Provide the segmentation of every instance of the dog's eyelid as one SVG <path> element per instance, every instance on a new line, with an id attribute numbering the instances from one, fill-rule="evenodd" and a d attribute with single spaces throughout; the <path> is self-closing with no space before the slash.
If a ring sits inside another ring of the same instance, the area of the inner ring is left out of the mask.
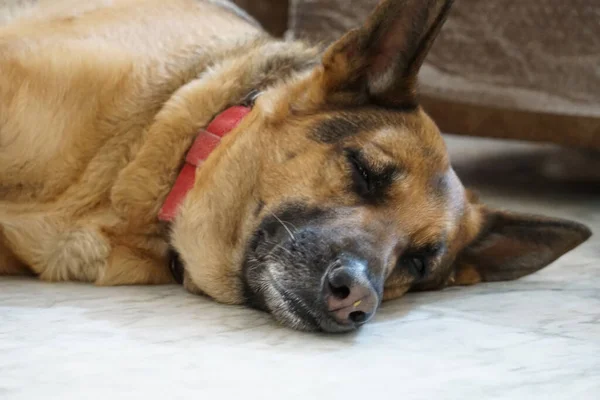
<path id="1" fill-rule="evenodd" d="M 347 157 L 352 161 L 359 164 L 363 168 L 368 172 L 373 175 L 378 175 L 384 173 L 389 170 L 398 170 L 394 165 L 384 164 L 380 162 L 374 162 L 371 160 L 379 160 L 376 158 L 372 158 L 367 155 L 365 151 L 361 149 L 351 148 L 346 148 L 344 151 Z"/>
<path id="2" fill-rule="evenodd" d="M 354 150 L 345 150 L 346 156 L 348 161 L 351 166 L 352 172 L 352 179 L 354 183 L 354 190 L 358 192 L 361 196 L 369 195 L 373 188 L 371 184 L 371 175 L 369 167 L 363 162 L 360 155 L 358 151 Z"/>
<path id="3" fill-rule="evenodd" d="M 416 246 L 412 248 L 407 249 L 398 260 L 398 266 L 409 271 L 412 276 L 414 276 L 417 282 L 427 278 L 435 264 L 445 250 L 445 245 L 441 242 L 434 242 L 434 243 Z"/>
<path id="4" fill-rule="evenodd" d="M 345 157 L 352 172 L 352 180 L 353 190 L 365 201 L 371 204 L 382 204 L 386 198 L 388 188 L 397 180 L 398 175 L 396 167 L 392 165 L 376 163 L 376 159 L 369 161 L 363 149 L 359 150 L 355 148 L 344 148 Z"/>
<path id="5" fill-rule="evenodd" d="M 361 162 L 365 161 L 364 157 L 364 153 L 363 150 L 356 148 L 344 148 L 344 152 L 346 156 L 350 158 Z"/>
<path id="6" fill-rule="evenodd" d="M 444 252 L 445 246 L 442 241 L 437 241 L 431 243 L 418 245 L 406 251 L 406 255 L 411 256 L 417 256 L 429 259 L 435 258 Z"/>

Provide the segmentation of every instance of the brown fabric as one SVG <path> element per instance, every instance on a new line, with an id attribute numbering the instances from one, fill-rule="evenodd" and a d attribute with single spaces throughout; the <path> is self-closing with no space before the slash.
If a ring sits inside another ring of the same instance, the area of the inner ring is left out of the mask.
<path id="1" fill-rule="evenodd" d="M 252 16 L 261 23 L 266 30 L 273 35 L 278 37 L 283 35 L 287 29 L 288 13 L 289 5 L 287 0 L 231 0 L 236 4 L 248 12 Z"/>
<path id="2" fill-rule="evenodd" d="M 421 72 L 421 88 L 424 98 L 423 103 L 434 116 L 442 130 L 471 135 L 517 138 L 527 140 L 548 141 L 570 146 L 594 146 L 599 149 L 600 121 L 600 2 L 589 0 L 498 0 L 492 1 L 460 0 L 455 2 L 454 8 Z M 379 0 L 290 0 L 290 22 L 288 36 L 306 38 L 316 41 L 330 42 L 347 30 L 360 25 Z"/>
<path id="3" fill-rule="evenodd" d="M 492 1 L 462 0 L 457 2 L 452 17 L 428 59 L 428 66 L 436 71 L 425 71 L 423 78 L 443 77 L 445 82 L 427 85 L 431 92 L 439 95 L 450 87 L 455 88 L 467 100 L 514 108 L 600 117 L 600 2 L 587 0 L 527 0 L 500 0 Z M 499 90 L 495 91 L 493 96 L 478 94 L 488 92 L 490 85 Z M 469 80 L 470 84 L 461 89 L 461 83 L 455 79 Z M 450 93 L 445 95 L 449 98 L 455 97 Z"/>
<path id="4" fill-rule="evenodd" d="M 600 118 L 564 114 L 539 112 L 516 109 L 503 109 L 492 106 L 467 103 L 450 100 L 445 100 L 439 97 L 423 97 L 421 101 L 423 106 L 444 132 L 473 136 L 482 136 L 538 142 L 548 142 L 568 147 L 600 150 Z"/>

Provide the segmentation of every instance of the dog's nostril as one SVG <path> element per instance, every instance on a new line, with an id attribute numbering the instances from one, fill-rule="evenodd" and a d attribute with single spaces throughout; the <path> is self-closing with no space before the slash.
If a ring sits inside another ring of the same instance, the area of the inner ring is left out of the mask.
<path id="1" fill-rule="evenodd" d="M 329 283 L 330 289 L 332 295 L 341 300 L 346 299 L 350 294 L 350 289 L 346 286 L 344 285 L 337 287 Z"/>
<path id="2" fill-rule="evenodd" d="M 362 311 L 354 311 L 349 314 L 349 319 L 355 323 L 360 324 L 366 321 L 367 317 L 366 313 Z"/>
<path id="3" fill-rule="evenodd" d="M 357 327 L 368 321 L 370 317 L 374 314 L 378 304 L 379 297 L 374 287 L 369 278 L 368 271 L 366 263 L 350 258 L 332 266 L 327 272 L 325 279 L 327 283 L 323 288 L 323 298 L 327 312 L 339 325 L 346 327 Z"/>

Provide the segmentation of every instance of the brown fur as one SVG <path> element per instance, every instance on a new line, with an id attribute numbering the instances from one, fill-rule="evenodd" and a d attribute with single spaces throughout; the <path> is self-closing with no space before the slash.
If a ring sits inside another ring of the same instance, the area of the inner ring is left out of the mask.
<path id="1" fill-rule="evenodd" d="M 415 77 L 426 53 L 447 14 L 451 1 L 385 1 L 364 26 L 347 34 L 326 51 L 320 64 L 319 50 L 300 43 L 283 43 L 270 38 L 252 23 L 210 2 L 191 0 L 120 0 L 109 6 L 100 1 L 83 6 L 70 2 L 55 4 L 49 16 L 43 3 L 35 14 L 0 28 L 0 275 L 20 273 L 27 269 L 47 281 L 80 280 L 102 285 L 171 283 L 167 262 L 168 245 L 174 245 L 186 265 L 185 288 L 195 293 L 204 293 L 224 303 L 241 303 L 245 300 L 241 269 L 249 239 L 261 220 L 290 199 L 314 207 L 331 206 L 346 212 L 339 224 L 372 234 L 374 249 L 385 255 L 385 299 L 397 297 L 412 288 L 438 288 L 450 283 L 473 283 L 487 277 L 474 266 L 488 248 L 503 254 L 505 263 L 536 249 L 522 231 L 519 246 L 510 241 L 478 248 L 467 253 L 468 269 L 460 268 L 464 248 L 488 232 L 487 220 L 496 213 L 469 199 L 450 166 L 443 141 L 434 122 L 418 106 Z M 199 129 L 229 105 L 237 104 L 253 89 L 263 90 L 252 112 L 222 142 L 204 164 L 172 227 L 158 222 L 157 213 L 173 183 L 184 156 Z M 361 148 L 370 165 L 393 168 L 393 180 L 372 203 L 360 201 L 348 188 L 348 166 L 340 155 L 347 146 Z M 511 273 L 511 279 L 538 269 L 587 238 L 589 232 L 582 226 L 566 222 L 551 233 L 555 249 L 536 264 L 519 257 L 521 273 Z M 418 285 L 396 266 L 404 253 L 440 242 L 447 249 L 431 263 L 431 278 Z M 412 31 L 415 20 L 420 30 Z"/>

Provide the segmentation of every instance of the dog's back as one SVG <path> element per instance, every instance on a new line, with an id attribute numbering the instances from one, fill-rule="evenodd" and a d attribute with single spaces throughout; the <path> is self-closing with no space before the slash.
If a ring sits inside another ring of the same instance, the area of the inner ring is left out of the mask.
<path id="1" fill-rule="evenodd" d="M 51 1 L 27 2 L 20 8 L 5 8 L 0 28 L 0 274 L 22 273 L 30 268 L 40 275 L 32 260 L 33 254 L 14 254 L 7 241 L 10 229 L 23 226 L 29 218 L 30 225 L 26 230 L 10 233 L 25 248 L 31 247 L 28 241 L 40 242 L 40 238 L 63 240 L 58 233 L 66 226 L 79 226 L 94 218 L 109 222 L 116 218 L 110 208 L 110 190 L 118 175 L 141 147 L 148 128 L 165 102 L 181 87 L 198 76 L 210 64 L 254 44 L 256 38 L 264 35 L 258 26 L 241 13 L 214 1 L 190 0 L 141 0 Z M 18 259 L 27 260 L 28 269 Z M 23 232 L 32 237 L 18 236 Z"/>
<path id="2" fill-rule="evenodd" d="M 195 77 L 211 63 L 243 40 L 261 35 L 259 28 L 230 10 L 211 1 L 177 0 L 166 2 L 159 0 L 122 0 L 117 2 L 99 1 L 85 3 L 66 1 L 50 5 L 43 2 L 32 8 L 0 30 L 0 185 L 0 199 L 7 201 L 48 201 L 67 190 L 82 174 L 93 158 L 103 154 L 114 160 L 129 158 L 136 142 L 162 105 L 174 91 Z M 113 163 L 102 162 L 110 169 L 98 175 L 109 181 L 120 168 Z"/>

